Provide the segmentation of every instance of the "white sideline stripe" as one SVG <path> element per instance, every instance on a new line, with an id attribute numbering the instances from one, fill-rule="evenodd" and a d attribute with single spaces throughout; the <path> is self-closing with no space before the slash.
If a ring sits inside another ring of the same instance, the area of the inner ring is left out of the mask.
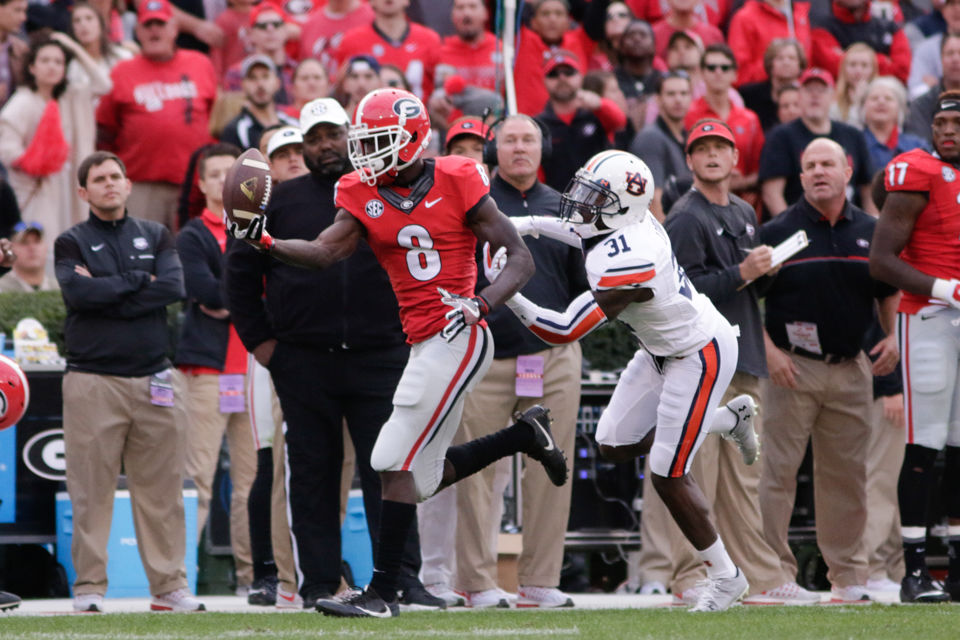
<path id="1" fill-rule="evenodd" d="M 578 627 L 566 628 L 539 629 L 513 628 L 492 629 L 476 628 L 464 631 L 450 631 L 425 629 L 404 631 L 399 630 L 391 631 L 366 631 L 350 629 L 306 631 L 300 630 L 286 630 L 280 631 L 258 630 L 231 631 L 218 633 L 216 637 L 225 638 L 273 637 L 286 637 L 292 635 L 300 637 L 318 638 L 347 636 L 352 637 L 401 638 L 418 637 L 495 637 L 580 636 L 580 631 Z M 16 637 L 37 640 L 115 640 L 122 637 L 126 640 L 179 640 L 183 638 L 183 634 L 145 634 L 137 635 L 109 633 L 55 632 L 26 632 Z"/>

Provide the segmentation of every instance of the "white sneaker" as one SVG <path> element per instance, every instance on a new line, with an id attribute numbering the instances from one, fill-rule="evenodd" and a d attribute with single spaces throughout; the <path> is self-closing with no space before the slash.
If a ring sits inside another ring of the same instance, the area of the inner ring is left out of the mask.
<path id="1" fill-rule="evenodd" d="M 759 440 L 753 425 L 753 419 L 757 412 L 758 406 L 749 395 L 743 394 L 731 400 L 725 405 L 737 418 L 737 424 L 728 433 L 721 435 L 725 439 L 732 440 L 737 444 L 745 464 L 750 465 L 754 464 L 759 456 Z"/>
<path id="2" fill-rule="evenodd" d="M 833 586 L 831 590 L 831 603 L 860 603 L 872 601 L 872 598 L 864 585 L 852 585 L 844 587 Z"/>
<path id="3" fill-rule="evenodd" d="M 206 611 L 205 606 L 185 588 L 181 588 L 170 592 L 153 596 L 150 607 L 151 611 L 172 611 L 177 612 Z"/>
<path id="4" fill-rule="evenodd" d="M 749 596 L 744 599 L 744 604 L 764 604 L 787 605 L 808 605 L 820 603 L 820 595 L 805 589 L 794 582 L 788 582 L 776 588 L 765 591 Z"/>
<path id="5" fill-rule="evenodd" d="M 666 588 L 664 584 L 658 581 L 651 581 L 643 584 L 639 590 L 639 594 L 644 595 L 661 595 L 666 594 Z"/>
<path id="6" fill-rule="evenodd" d="M 461 607 L 466 606 L 466 597 L 455 591 L 446 584 L 442 583 L 436 583 L 424 586 L 427 592 L 434 596 L 444 601 L 448 607 Z"/>
<path id="7" fill-rule="evenodd" d="M 104 598 L 102 594 L 91 593 L 87 594 L 79 594 L 74 597 L 73 602 L 73 610 L 81 612 L 103 612 L 103 602 Z"/>
<path id="8" fill-rule="evenodd" d="M 499 588 L 495 588 L 482 591 L 467 593 L 467 606 L 473 608 L 509 608 L 511 601 L 516 602 L 516 595 L 507 592 Z"/>
<path id="9" fill-rule="evenodd" d="M 695 585 L 685 590 L 673 593 L 673 605 L 686 605 L 691 606 L 697 603 L 701 594 L 705 589 L 709 581 L 704 580 L 699 582 Z"/>
<path id="10" fill-rule="evenodd" d="M 870 591 L 875 591 L 883 593 L 899 593 L 901 585 L 887 577 L 875 580 L 872 579 L 867 581 L 866 588 Z"/>
<path id="11" fill-rule="evenodd" d="M 303 599 L 297 591 L 289 592 L 278 586 L 277 591 L 277 597 L 275 607 L 280 610 L 303 610 L 304 606 Z"/>
<path id="12" fill-rule="evenodd" d="M 746 595 L 749 589 L 748 581 L 742 572 L 737 567 L 737 573 L 731 578 L 708 579 L 705 589 L 701 592 L 696 605 L 689 609 L 690 612 L 705 612 L 722 611 L 727 609 Z"/>
<path id="13" fill-rule="evenodd" d="M 554 588 L 534 586 L 519 586 L 518 593 L 517 608 L 546 608 L 573 607 L 574 605 L 572 598 L 558 589 Z"/>

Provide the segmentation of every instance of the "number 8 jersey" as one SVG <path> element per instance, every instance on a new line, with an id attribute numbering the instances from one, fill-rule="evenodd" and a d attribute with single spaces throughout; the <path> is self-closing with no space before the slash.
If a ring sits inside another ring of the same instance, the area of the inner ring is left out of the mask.
<path id="1" fill-rule="evenodd" d="M 594 291 L 647 288 L 653 290 L 654 298 L 642 303 L 631 303 L 619 314 L 618 319 L 628 325 L 646 350 L 654 356 L 683 356 L 697 352 L 715 337 L 720 324 L 728 323 L 706 296 L 697 292 L 676 260 L 667 232 L 651 213 L 647 213 L 642 221 L 624 227 L 605 236 L 588 250 L 585 263 L 589 284 Z"/>
<path id="2" fill-rule="evenodd" d="M 346 174 L 337 183 L 335 204 L 353 215 L 366 228 L 366 239 L 388 275 L 400 306 L 400 318 L 409 343 L 413 344 L 424 341 L 440 331 L 447 322 L 444 316 L 451 308 L 443 304 L 436 288 L 441 287 L 452 293 L 468 297 L 474 296 L 477 277 L 475 256 L 476 238 L 466 221 L 489 197 L 489 181 L 485 169 L 474 161 L 456 155 L 424 160 L 424 173 L 408 187 L 369 186 L 363 183 L 356 171 Z"/>

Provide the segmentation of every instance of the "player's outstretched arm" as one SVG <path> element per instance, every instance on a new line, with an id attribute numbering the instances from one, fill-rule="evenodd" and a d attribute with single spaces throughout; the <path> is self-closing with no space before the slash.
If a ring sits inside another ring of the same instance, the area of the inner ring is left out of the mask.
<path id="1" fill-rule="evenodd" d="M 493 200 L 488 198 L 467 222 L 480 241 L 487 241 L 494 251 L 502 247 L 506 247 L 507 262 L 500 275 L 497 279 L 478 293 L 492 309 L 499 306 L 519 291 L 535 272 L 534 261 L 525 244 L 516 230 L 507 217 L 498 208 Z"/>
<path id="2" fill-rule="evenodd" d="M 363 232 L 362 224 L 352 215 L 341 207 L 338 211 L 333 223 L 311 241 L 299 239 L 274 239 L 268 250 L 270 255 L 286 263 L 307 268 L 322 269 L 351 255 L 355 250 Z"/>
<path id="3" fill-rule="evenodd" d="M 578 249 L 582 248 L 582 237 L 576 233 L 577 225 L 552 216 L 516 216 L 507 218 L 514 226 L 520 235 L 530 235 L 534 237 L 544 236 L 565 243 Z"/>

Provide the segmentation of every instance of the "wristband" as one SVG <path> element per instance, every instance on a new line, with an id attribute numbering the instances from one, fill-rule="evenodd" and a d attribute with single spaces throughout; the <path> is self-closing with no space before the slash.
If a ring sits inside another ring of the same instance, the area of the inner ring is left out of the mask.
<path id="1" fill-rule="evenodd" d="M 939 299 L 953 303 L 960 302 L 960 281 L 956 280 L 938 279 L 934 281 L 931 292 L 932 296 Z"/>
<path id="2" fill-rule="evenodd" d="M 260 239 L 259 238 L 259 243 L 261 247 L 264 252 L 268 252 L 274 247 L 275 241 L 269 233 L 264 230 Z"/>
<path id="3" fill-rule="evenodd" d="M 490 306 L 487 300 L 481 295 L 477 294 L 474 298 L 478 306 L 480 317 L 484 317 L 489 314 L 490 310 Z"/>

